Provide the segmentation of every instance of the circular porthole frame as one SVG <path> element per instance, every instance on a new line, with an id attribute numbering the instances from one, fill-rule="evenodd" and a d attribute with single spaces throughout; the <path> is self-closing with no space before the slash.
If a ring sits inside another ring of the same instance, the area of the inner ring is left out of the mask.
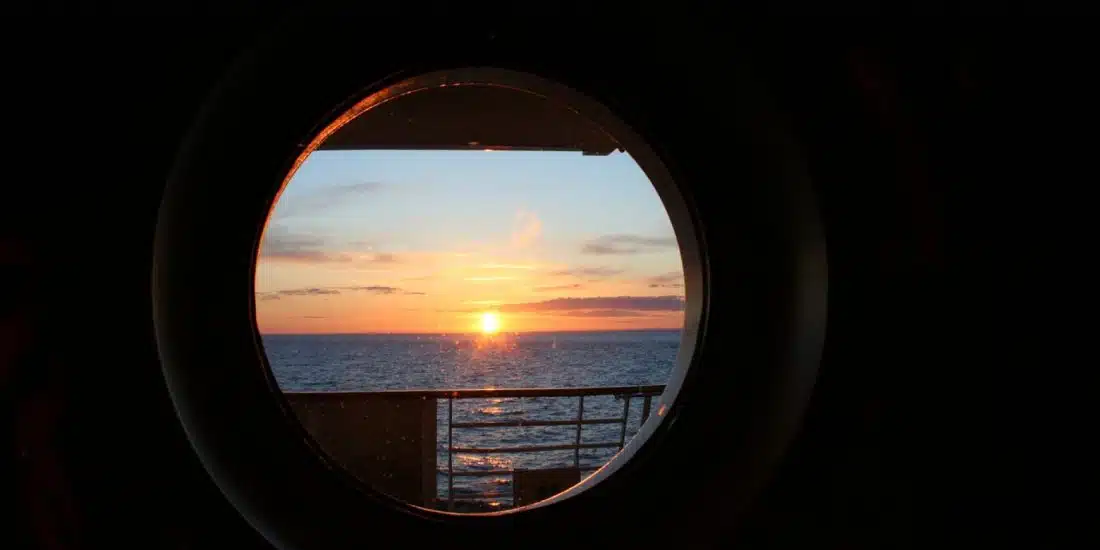
<path id="1" fill-rule="evenodd" d="M 594 475 L 566 493 L 514 512 L 460 515 L 396 505 L 394 499 L 366 490 L 332 465 L 301 432 L 293 430 L 266 367 L 254 320 L 254 260 L 261 232 L 279 190 L 312 139 L 347 110 L 348 98 L 450 67 L 493 66 L 519 74 L 541 72 L 485 54 L 432 66 L 415 63 L 381 63 L 359 76 L 326 72 L 364 51 L 352 48 L 315 67 L 304 66 L 292 40 L 284 38 L 257 49 L 239 63 L 209 100 L 180 151 L 164 194 L 158 221 L 153 267 L 154 321 L 163 370 L 176 410 L 194 449 L 214 481 L 245 519 L 274 544 L 283 548 L 337 548 L 398 534 L 407 543 L 473 543 L 489 529 L 518 530 L 536 539 L 540 532 L 558 545 L 561 532 L 594 532 L 600 524 L 585 519 L 612 501 L 625 507 L 617 512 L 656 518 L 677 515 L 677 511 L 636 502 L 646 492 L 638 485 L 685 473 L 671 471 L 677 445 L 695 448 L 693 441 L 714 422 L 701 398 L 721 358 L 737 358 L 734 378 L 742 381 L 729 394 L 741 399 L 725 419 L 735 454 L 729 472 L 716 473 L 714 487 L 693 488 L 685 498 L 707 498 L 720 488 L 728 493 L 725 501 L 692 517 L 701 522 L 744 509 L 792 438 L 814 382 L 824 336 L 827 273 L 824 242 L 809 183 L 796 147 L 780 129 L 784 125 L 750 78 L 735 71 L 738 126 L 728 128 L 768 153 L 743 174 L 756 174 L 767 181 L 746 181 L 744 198 L 763 201 L 762 215 L 741 223 L 759 233 L 740 231 L 729 252 L 738 259 L 761 259 L 760 265 L 730 267 L 715 275 L 705 242 L 720 234 L 711 216 L 691 220 L 701 270 L 686 270 L 689 320 L 693 299 L 700 308 L 691 367 L 663 422 L 646 423 L 650 438 L 635 437 L 616 467 Z M 691 208 L 698 208 L 699 175 L 660 143 L 661 131 L 649 126 L 635 133 L 653 148 Z M 721 328 L 752 328 L 753 313 L 768 319 L 761 331 L 793 346 L 775 350 L 775 342 L 760 342 L 753 329 L 722 336 L 725 349 L 711 344 L 716 303 L 726 320 Z M 568 85 L 602 105 L 613 93 L 596 87 Z M 615 117 L 637 130 L 640 111 L 616 109 Z M 715 304 L 711 282 L 719 277 L 731 287 Z M 686 268 L 689 264 L 682 223 L 673 218 Z M 311 86 L 286 84 L 287 66 Z M 568 74 L 567 62 L 560 62 L 550 78 Z M 361 527 L 372 520 L 378 531 L 366 532 Z M 767 286 L 757 299 L 754 284 Z"/>
<path id="2" fill-rule="evenodd" d="M 685 302 L 680 348 L 664 391 L 654 404 L 654 412 L 618 454 L 599 469 L 568 490 L 535 503 L 507 510 L 463 515 L 495 515 L 519 513 L 563 501 L 606 479 L 632 458 L 640 446 L 652 436 L 672 406 L 691 364 L 706 309 L 707 295 L 704 246 L 697 231 L 692 208 L 680 192 L 667 168 L 649 145 L 605 107 L 572 89 L 529 73 L 485 67 L 465 67 L 431 72 L 407 78 L 366 92 L 366 97 L 353 105 L 321 129 L 297 157 L 269 206 L 272 212 L 282 193 L 291 182 L 301 164 L 331 136 L 357 117 L 369 115 L 370 110 L 409 95 L 443 87 L 468 86 L 505 88 L 546 99 L 590 121 L 632 156 L 656 190 L 675 233 L 684 276 Z M 261 354 L 272 392 L 281 392 L 265 353 Z M 332 457 L 307 433 L 302 436 L 309 439 L 318 453 L 326 457 L 335 468 L 339 457 Z M 396 500 L 393 505 L 413 507 L 423 512 L 456 515 L 450 512 L 426 508 Z M 283 407 L 288 419 L 296 426 L 299 422 L 285 400 Z M 255 250 L 255 262 L 259 259 L 259 246 Z M 256 315 L 253 299 L 252 318 Z M 262 349 L 262 342 L 257 337 L 257 343 Z"/>

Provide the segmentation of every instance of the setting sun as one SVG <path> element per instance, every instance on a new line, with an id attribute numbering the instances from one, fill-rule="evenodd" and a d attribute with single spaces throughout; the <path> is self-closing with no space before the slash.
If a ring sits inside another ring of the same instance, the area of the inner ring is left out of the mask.
<path id="1" fill-rule="evenodd" d="M 255 280 L 257 323 L 262 334 L 413 334 L 466 333 L 498 344 L 504 334 L 565 331 L 678 330 L 683 326 L 683 266 L 669 217 L 646 174 L 629 154 L 581 155 L 573 151 L 498 151 L 491 155 L 471 150 L 315 150 L 297 169 L 275 207 L 262 239 Z M 413 224 L 405 212 L 419 212 Z"/>
<path id="2" fill-rule="evenodd" d="M 493 312 L 486 312 L 481 315 L 481 330 L 483 334 L 494 334 L 498 332 L 500 328 L 500 319 L 498 314 Z"/>

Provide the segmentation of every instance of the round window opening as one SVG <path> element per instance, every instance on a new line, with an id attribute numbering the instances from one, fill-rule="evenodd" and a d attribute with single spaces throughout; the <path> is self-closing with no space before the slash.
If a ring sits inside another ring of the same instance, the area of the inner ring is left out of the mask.
<path id="1" fill-rule="evenodd" d="M 368 96 L 323 130 L 296 161 L 270 213 L 258 253 L 255 281 L 255 318 L 272 376 L 298 421 L 329 459 L 372 488 L 416 507 L 455 513 L 499 512 L 564 497 L 618 468 L 665 417 L 691 359 L 701 308 L 702 276 L 688 212 L 664 166 L 642 140 L 602 106 L 576 92 L 529 75 L 497 70 L 470 69 L 429 74 L 405 81 Z"/>

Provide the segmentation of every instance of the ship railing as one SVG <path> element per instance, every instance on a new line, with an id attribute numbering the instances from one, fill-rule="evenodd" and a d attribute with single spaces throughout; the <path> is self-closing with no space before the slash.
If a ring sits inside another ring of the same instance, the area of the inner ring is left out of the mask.
<path id="1" fill-rule="evenodd" d="M 458 390 L 443 390 L 433 393 L 433 397 L 447 400 L 447 497 L 449 510 L 454 508 L 454 478 L 459 477 L 470 477 L 512 475 L 515 470 L 455 470 L 454 457 L 458 454 L 504 454 L 573 451 L 573 467 L 581 471 L 599 468 L 581 468 L 581 450 L 592 449 L 622 449 L 626 442 L 627 427 L 630 420 L 631 399 L 642 399 L 642 407 L 639 425 L 649 417 L 653 399 L 664 391 L 664 385 L 642 385 L 636 386 L 564 388 L 482 389 Z M 547 420 L 525 419 L 482 421 L 455 421 L 455 401 L 465 399 L 486 399 L 491 398 L 576 398 L 575 414 L 572 418 Z M 573 443 L 559 444 L 487 447 L 460 447 L 454 445 L 455 430 L 478 429 L 500 429 L 550 426 L 574 426 Z M 614 417 L 589 418 L 585 416 L 585 397 L 612 396 L 623 401 L 621 415 Z M 583 427 L 593 425 L 616 425 L 620 426 L 618 440 L 589 442 L 583 441 Z"/>
<path id="2" fill-rule="evenodd" d="M 447 477 L 446 508 L 453 511 L 456 503 L 454 484 L 456 478 L 515 475 L 516 469 L 471 470 L 455 468 L 455 456 L 462 454 L 492 455 L 573 451 L 572 466 L 578 472 L 593 471 L 601 467 L 581 467 L 581 451 L 593 449 L 621 449 L 625 446 L 633 399 L 640 399 L 642 404 L 638 427 L 650 417 L 654 397 L 662 395 L 665 385 L 637 385 L 631 386 L 555 388 L 399 390 L 390 390 L 378 392 L 335 392 L 331 393 L 289 392 L 288 396 L 321 396 L 331 399 L 351 399 L 373 395 L 439 402 L 446 399 L 446 448 L 447 459 L 446 470 L 438 470 Z M 498 398 L 545 398 L 576 399 L 573 417 L 549 419 L 532 419 L 522 418 L 484 421 L 468 421 L 456 418 L 455 401 Z M 503 430 L 520 428 L 567 426 L 573 427 L 572 442 L 538 445 L 492 446 L 458 446 L 455 442 L 456 431 L 479 429 Z M 611 396 L 622 401 L 621 413 L 615 416 L 586 417 L 585 398 Z M 584 441 L 584 427 L 594 425 L 619 425 L 618 437 L 608 440 Z"/>

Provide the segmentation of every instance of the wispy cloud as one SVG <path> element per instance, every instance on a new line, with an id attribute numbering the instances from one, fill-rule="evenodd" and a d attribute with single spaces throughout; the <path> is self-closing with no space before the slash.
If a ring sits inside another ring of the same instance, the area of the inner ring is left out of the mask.
<path id="1" fill-rule="evenodd" d="M 363 286 L 319 287 L 298 288 L 256 293 L 257 298 L 261 300 L 276 300 L 286 297 L 322 296 L 340 295 L 345 292 L 362 292 L 379 295 L 389 295 L 401 293 L 408 295 L 426 295 L 422 292 L 410 291 L 391 286 L 379 285 L 367 285 Z"/>
<path id="2" fill-rule="evenodd" d="M 571 276 L 591 278 L 601 278 L 614 276 L 622 273 L 625 270 L 607 267 L 579 267 L 551 272 L 552 276 Z"/>
<path id="3" fill-rule="evenodd" d="M 355 291 L 361 291 L 376 294 L 382 294 L 384 295 L 395 294 L 402 291 L 399 288 L 390 286 L 374 285 L 367 286 L 357 286 L 343 287 L 344 290 Z"/>
<path id="4" fill-rule="evenodd" d="M 566 311 L 555 313 L 557 315 L 576 317 L 603 318 L 612 317 L 650 317 L 649 312 L 627 309 L 597 309 L 593 310 Z"/>
<path id="5" fill-rule="evenodd" d="M 483 276 L 481 277 L 467 277 L 463 280 L 471 282 L 490 282 L 497 281 L 514 280 L 516 277 L 502 276 Z"/>
<path id="6" fill-rule="evenodd" d="M 584 243 L 581 250 L 582 254 L 595 255 L 629 255 L 638 254 L 676 247 L 677 243 L 674 237 L 651 237 L 627 234 L 614 234 L 602 236 Z"/>
<path id="7" fill-rule="evenodd" d="M 306 196 L 296 196 L 291 199 L 284 199 L 279 201 L 274 210 L 273 217 L 277 219 L 307 215 L 319 213 L 332 207 L 346 202 L 353 197 L 379 190 L 384 185 L 378 182 L 362 182 L 356 183 L 323 187 Z"/>
<path id="8" fill-rule="evenodd" d="M 397 263 L 401 260 L 394 254 L 390 253 L 379 253 L 374 255 L 369 261 L 370 263 L 387 264 Z"/>
<path id="9" fill-rule="evenodd" d="M 683 281 L 683 274 L 680 272 L 670 272 L 660 275 L 649 277 L 646 281 L 650 288 L 681 288 L 684 286 Z"/>
<path id="10" fill-rule="evenodd" d="M 621 310 L 644 311 L 681 311 L 684 307 L 684 298 L 680 296 L 620 296 L 610 297 L 558 298 L 536 302 L 505 304 L 501 305 L 499 309 L 503 312 L 520 313 L 528 312 L 539 313 L 549 313 L 588 310 Z"/>
<path id="11" fill-rule="evenodd" d="M 385 265 L 398 263 L 402 260 L 397 255 L 390 253 L 354 254 L 344 251 L 329 250 L 326 238 L 318 235 L 289 232 L 284 226 L 272 225 L 265 233 L 260 252 L 260 259 L 270 262 L 307 263 L 333 263 L 367 265 Z"/>
<path id="12" fill-rule="evenodd" d="M 517 247 L 526 247 L 535 241 L 541 234 L 542 225 L 535 213 L 521 210 L 516 214 L 515 227 L 512 234 L 512 244 Z"/>
<path id="13" fill-rule="evenodd" d="M 261 259 L 269 261 L 279 261 L 312 263 L 349 262 L 353 259 L 349 254 L 331 252 L 325 249 L 326 238 L 315 235 L 291 233 L 285 227 L 278 225 L 272 225 L 265 232 L 260 252 Z"/>
<path id="14" fill-rule="evenodd" d="M 277 300 L 283 297 L 294 296 L 310 296 L 333 295 L 340 294 L 340 291 L 335 289 L 311 287 L 311 288 L 290 289 L 267 292 L 258 292 L 257 297 L 262 300 Z"/>
<path id="15" fill-rule="evenodd" d="M 576 283 L 574 284 L 557 285 L 537 286 L 532 288 L 533 291 L 537 292 L 558 291 L 571 290 L 583 288 L 584 284 Z"/>

